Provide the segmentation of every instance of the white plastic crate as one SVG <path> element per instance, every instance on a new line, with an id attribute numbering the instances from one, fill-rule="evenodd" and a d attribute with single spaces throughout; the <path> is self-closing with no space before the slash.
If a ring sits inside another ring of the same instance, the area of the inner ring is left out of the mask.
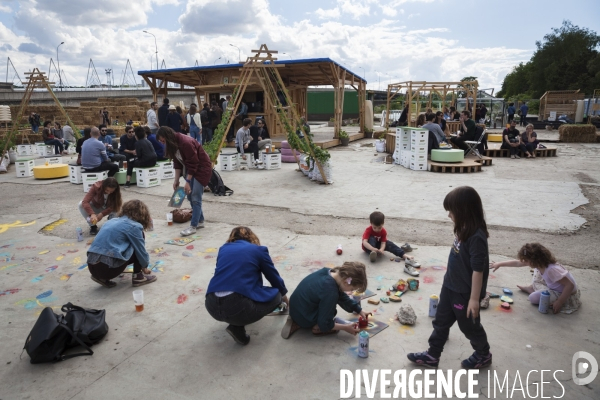
<path id="1" fill-rule="evenodd" d="M 19 177 L 29 177 L 33 176 L 33 174 L 34 160 L 18 160 L 15 162 L 16 176 Z"/>
<path id="2" fill-rule="evenodd" d="M 170 170 L 168 171 L 161 171 L 161 177 L 160 175 L 161 180 L 166 179 L 173 179 L 175 175 L 175 170 Z"/>
<path id="3" fill-rule="evenodd" d="M 147 181 L 151 178 L 155 177 L 160 179 L 161 174 L 160 173 L 160 167 L 150 167 L 146 168 L 137 168 L 136 171 L 138 186 L 140 186 L 139 182 L 142 180 Z"/>
<path id="4" fill-rule="evenodd" d="M 410 148 L 411 135 L 410 131 L 404 128 L 396 128 L 396 145 L 399 146 L 406 148 Z"/>
<path id="5" fill-rule="evenodd" d="M 263 153 L 262 155 L 262 159 L 264 167 L 264 168 L 268 170 L 277 169 L 281 168 L 281 153 Z"/>
<path id="6" fill-rule="evenodd" d="M 422 170 L 427 170 L 427 161 L 423 162 L 417 162 L 411 161 L 410 164 L 410 169 L 413 170 L 421 171 Z"/>
<path id="7" fill-rule="evenodd" d="M 70 172 L 69 174 L 70 182 L 74 184 L 81 184 L 83 183 L 82 174 L 82 167 L 78 165 L 72 166 L 74 165 L 70 165 L 69 168 Z"/>
<path id="8" fill-rule="evenodd" d="M 413 162 L 420 163 L 427 162 L 427 154 L 419 154 L 411 153 L 410 158 L 410 162 L 413 163 Z"/>
<path id="9" fill-rule="evenodd" d="M 23 145 L 17 145 L 17 155 L 20 156 L 29 156 L 34 154 L 35 153 L 34 148 L 34 146 L 29 144 L 25 145 L 21 144 Z"/>
<path id="10" fill-rule="evenodd" d="M 231 153 L 229 154 L 220 154 L 219 159 L 220 170 L 223 171 L 233 171 L 238 169 L 238 154 L 236 153 Z"/>
<path id="11" fill-rule="evenodd" d="M 174 165 L 172 161 L 158 161 L 157 164 L 159 167 L 161 171 L 174 171 Z"/>
<path id="12" fill-rule="evenodd" d="M 158 186 L 160 186 L 161 182 L 161 180 L 160 176 L 144 177 L 140 178 L 140 176 L 138 173 L 137 180 L 137 185 L 138 187 L 147 188 Z"/>
<path id="13" fill-rule="evenodd" d="M 97 182 L 100 181 L 104 180 L 108 177 L 108 173 L 107 171 L 104 171 L 100 172 L 83 172 L 81 173 L 84 192 L 87 193 L 92 185 Z"/>
<path id="14" fill-rule="evenodd" d="M 46 162 L 49 164 L 47 165 L 60 164 L 62 163 L 62 157 L 56 156 L 54 157 L 45 157 L 44 163 Z"/>
<path id="15" fill-rule="evenodd" d="M 36 143 L 36 146 L 37 154 L 42 157 L 51 156 L 55 154 L 54 151 L 54 146 L 50 145 L 45 145 L 44 143 L 40 144 Z"/>

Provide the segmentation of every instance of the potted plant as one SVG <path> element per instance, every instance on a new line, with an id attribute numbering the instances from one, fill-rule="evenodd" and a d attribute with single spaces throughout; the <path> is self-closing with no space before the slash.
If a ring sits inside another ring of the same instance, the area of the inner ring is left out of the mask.
<path id="1" fill-rule="evenodd" d="M 372 138 L 373 136 L 373 130 L 371 129 L 365 128 L 364 131 L 364 137 L 367 138 Z"/>
<path id="2" fill-rule="evenodd" d="M 377 141 L 375 143 L 377 153 L 378 152 L 385 152 L 385 146 L 386 142 L 385 139 L 386 131 L 381 131 L 379 133 Z"/>
<path id="3" fill-rule="evenodd" d="M 344 130 L 341 130 L 339 134 L 339 138 L 342 146 L 348 146 L 349 144 L 349 137 L 348 133 Z"/>
<path id="4" fill-rule="evenodd" d="M 333 117 L 331 117 L 328 122 L 328 127 L 334 127 L 335 122 L 335 118 Z"/>

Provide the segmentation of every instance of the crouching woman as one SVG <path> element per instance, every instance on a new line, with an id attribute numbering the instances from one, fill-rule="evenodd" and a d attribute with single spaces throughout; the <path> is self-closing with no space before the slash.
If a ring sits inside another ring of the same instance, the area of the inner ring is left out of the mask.
<path id="1" fill-rule="evenodd" d="M 128 265 L 133 264 L 132 286 L 136 287 L 154 282 L 157 278 L 152 275 L 149 267 L 149 256 L 145 248 L 145 240 L 144 231 L 151 223 L 150 213 L 146 205 L 138 200 L 130 200 L 123 205 L 118 217 L 107 221 L 99 232 L 89 248 L 87 255 L 88 268 L 91 274 L 92 280 L 108 288 L 116 286 L 116 282 L 110 280 L 122 274 Z"/>

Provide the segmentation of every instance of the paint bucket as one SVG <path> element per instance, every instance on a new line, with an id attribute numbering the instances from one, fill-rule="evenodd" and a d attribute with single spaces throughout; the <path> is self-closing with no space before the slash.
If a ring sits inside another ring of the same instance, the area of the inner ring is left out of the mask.
<path id="1" fill-rule="evenodd" d="M 548 313 L 549 304 L 550 300 L 550 295 L 548 291 L 543 291 L 541 294 L 540 300 L 538 308 L 538 311 L 545 314 Z"/>
<path id="2" fill-rule="evenodd" d="M 359 337 L 358 356 L 362 358 L 368 358 L 369 352 L 369 334 L 364 330 L 360 332 Z"/>
<path id="3" fill-rule="evenodd" d="M 429 317 L 435 317 L 439 302 L 439 297 L 435 294 L 430 296 L 429 308 L 429 312 L 428 313 Z"/>
<path id="4" fill-rule="evenodd" d="M 79 227 L 77 227 L 76 230 L 77 237 L 77 241 L 79 242 L 83 241 L 83 236 L 82 229 Z"/>

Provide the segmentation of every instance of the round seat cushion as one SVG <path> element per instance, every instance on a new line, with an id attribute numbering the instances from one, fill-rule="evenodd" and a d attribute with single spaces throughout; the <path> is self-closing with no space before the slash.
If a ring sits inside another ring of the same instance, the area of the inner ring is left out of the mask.
<path id="1" fill-rule="evenodd" d="M 292 155 L 284 155 L 282 154 L 281 158 L 281 162 L 286 163 L 296 163 L 296 160 L 294 156 Z"/>
<path id="2" fill-rule="evenodd" d="M 440 149 L 432 149 L 431 152 L 431 161 L 440 162 L 446 162 L 450 163 L 455 162 L 462 162 L 464 159 L 464 151 L 461 149 L 448 149 L 444 150 Z"/>
<path id="3" fill-rule="evenodd" d="M 33 171 L 35 179 L 52 179 L 68 177 L 69 175 L 69 166 L 66 164 L 53 164 L 47 165 L 34 166 Z"/>
<path id="4" fill-rule="evenodd" d="M 281 142 L 281 148 L 284 149 L 289 149 L 291 148 L 288 142 L 288 141 L 285 140 Z"/>

